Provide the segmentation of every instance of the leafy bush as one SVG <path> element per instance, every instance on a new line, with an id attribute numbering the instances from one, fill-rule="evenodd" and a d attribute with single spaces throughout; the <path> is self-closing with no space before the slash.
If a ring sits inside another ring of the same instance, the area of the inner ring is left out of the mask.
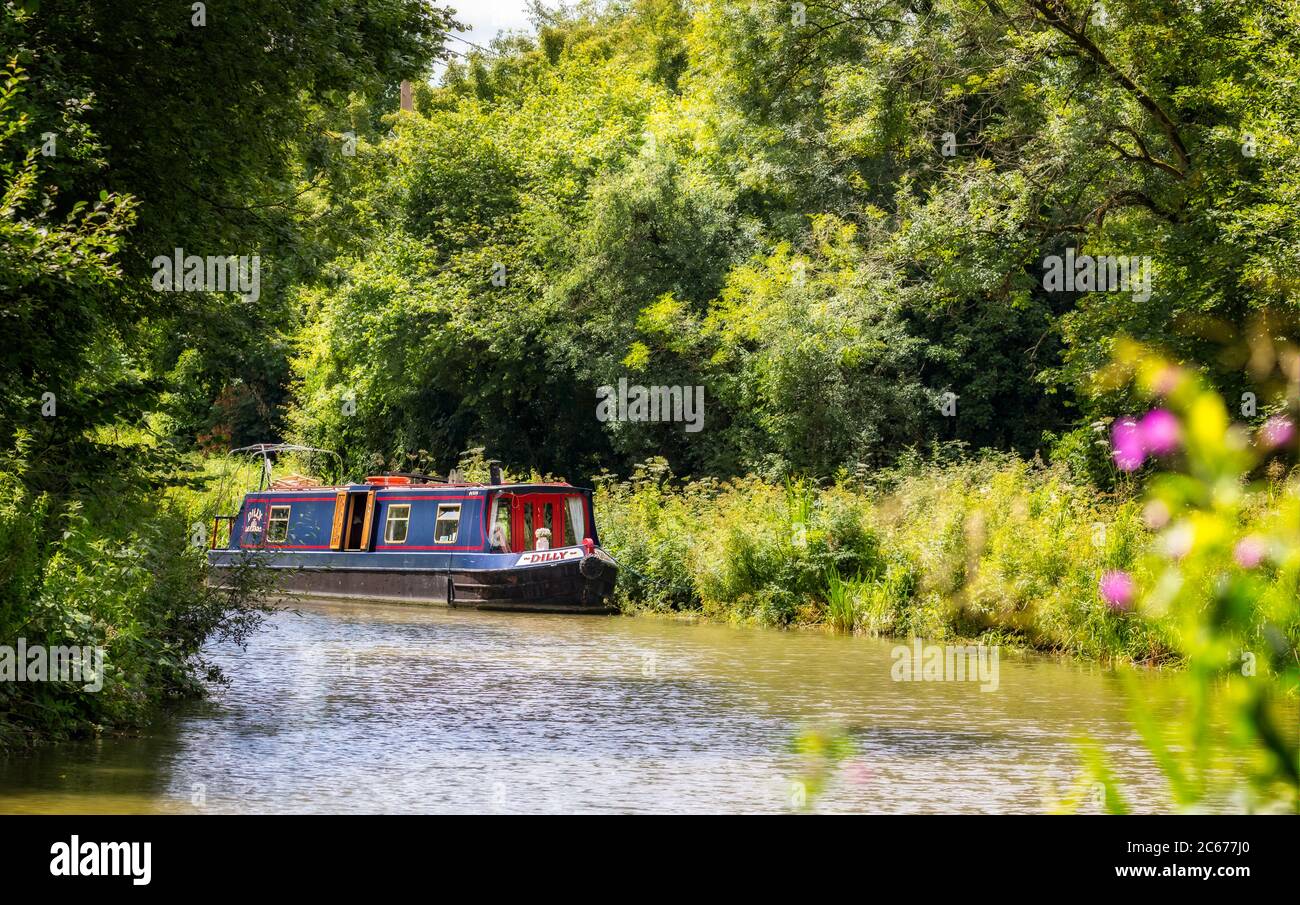
<path id="1" fill-rule="evenodd" d="M 205 549 L 194 543 L 194 518 L 182 505 L 172 500 L 117 496 L 109 506 L 93 497 L 56 506 L 51 494 L 30 495 L 12 463 L 0 472 L 0 642 L 16 649 L 20 637 L 29 646 L 100 646 L 103 650 L 103 685 L 99 691 L 84 691 L 80 682 L 0 682 L 0 748 L 23 747 L 42 739 L 75 737 L 102 728 L 134 727 L 148 722 L 160 704 L 202 692 L 206 683 L 225 678 L 203 657 L 202 648 L 209 639 L 243 640 L 260 625 L 265 609 L 262 598 L 269 577 L 253 565 L 237 570 L 224 589 L 207 587 Z"/>

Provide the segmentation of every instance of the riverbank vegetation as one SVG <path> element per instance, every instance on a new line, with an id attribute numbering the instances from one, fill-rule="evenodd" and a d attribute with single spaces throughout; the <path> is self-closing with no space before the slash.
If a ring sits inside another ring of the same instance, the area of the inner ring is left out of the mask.
<path id="1" fill-rule="evenodd" d="M 626 565 L 619 594 L 628 606 L 779 625 L 824 622 L 841 631 L 998 639 L 1098 659 L 1188 666 L 1193 681 L 1225 681 L 1226 660 L 1194 639 L 1255 654 L 1273 688 L 1291 689 L 1297 645 L 1295 542 L 1283 528 L 1294 509 L 1300 363 L 1296 311 L 1300 13 L 1294 5 L 1080 0 L 812 2 L 613 0 L 536 13 L 536 33 L 446 48 L 455 13 L 417 0 L 230 0 L 219 9 L 25 0 L 0 6 L 0 312 L 12 341 L 0 349 L 0 645 L 21 637 L 105 642 L 113 656 L 112 691 L 93 701 L 63 687 L 0 687 L 0 720 L 10 739 L 129 723 L 202 677 L 201 642 L 256 625 L 256 595 L 212 596 L 191 536 L 213 494 L 202 458 L 257 441 L 290 440 L 337 450 L 352 478 L 387 468 L 445 471 L 472 447 L 509 468 L 599 482 L 603 538 Z M 701 431 L 677 421 L 597 420 L 598 389 L 620 383 L 704 389 Z M 241 295 L 202 283 L 167 286 L 153 262 L 183 254 L 257 258 L 259 286 Z M 1190 395 L 1150 383 L 1146 362 L 1167 362 Z M 1087 259 L 1091 276 L 1056 280 L 1062 262 Z M 400 80 L 414 80 L 413 109 L 398 111 Z M 1241 710 L 1256 739 L 1270 730 Z"/>
<path id="2" fill-rule="evenodd" d="M 284 306 L 248 304 L 220 293 L 158 291 L 151 261 L 178 248 L 200 255 L 261 255 L 261 298 L 271 298 L 313 267 L 311 217 L 296 201 L 318 174 L 329 118 L 342 127 L 344 114 L 372 122 L 393 105 L 398 80 L 424 72 L 438 53 L 449 15 L 413 0 L 271 4 L 249 0 L 203 11 L 185 5 L 31 1 L 0 4 L 0 319 L 7 339 L 0 350 L 0 658 L 8 657 L 8 679 L 0 682 L 0 751 L 147 722 L 164 702 L 192 694 L 216 676 L 201 650 L 209 639 L 243 640 L 258 624 L 262 612 L 257 575 L 240 575 L 229 592 L 204 587 L 204 521 L 192 495 L 205 493 L 193 451 L 213 440 L 209 412 L 269 430 L 286 393 L 287 355 L 276 334 L 289 323 Z M 55 646 L 103 648 L 103 674 L 92 681 L 13 680 L 18 651 Z"/>
<path id="3" fill-rule="evenodd" d="M 728 481 L 674 482 L 659 462 L 639 470 L 631 480 L 605 483 L 597 499 L 604 541 L 627 568 L 618 592 L 626 608 L 699 613 L 707 617 L 771 625 L 826 624 L 840 631 L 946 639 L 991 635 L 1031 647 L 1093 658 L 1162 663 L 1171 651 L 1157 627 L 1111 614 L 1096 591 L 1103 572 L 1132 568 L 1146 532 L 1131 494 L 1099 498 L 1096 488 L 1073 481 L 1062 468 L 994 454 L 940 465 L 903 465 L 869 485 L 846 479 L 821 488 L 804 480 L 776 484 L 753 478 Z"/>
<path id="4" fill-rule="evenodd" d="M 990 640 L 1092 659 L 1154 665 L 1180 665 L 1181 655 L 1169 613 L 1138 615 L 1108 603 L 1100 591 L 1104 576 L 1123 571 L 1141 585 L 1153 581 L 1152 565 L 1142 558 L 1160 534 L 1152 528 L 1142 495 L 1132 485 L 1104 494 L 1061 467 L 1029 462 L 1003 453 L 944 463 L 905 463 L 867 484 L 847 477 L 821 487 L 802 480 L 776 484 L 755 478 L 727 481 L 675 481 L 662 461 L 647 463 L 630 480 L 601 482 L 597 500 L 604 542 L 626 568 L 617 593 L 625 610 L 695 614 L 708 618 L 769 625 L 825 625 L 835 630 L 884 636 Z M 1265 480 L 1243 511 L 1239 530 L 1249 534 L 1276 524 L 1279 502 L 1297 497 L 1296 478 Z M 1300 607 L 1268 614 L 1261 605 L 1249 616 L 1258 642 L 1266 625 L 1277 625 L 1292 646 L 1300 644 Z M 1275 576 L 1275 594 L 1284 594 L 1292 578 L 1285 570 Z"/>

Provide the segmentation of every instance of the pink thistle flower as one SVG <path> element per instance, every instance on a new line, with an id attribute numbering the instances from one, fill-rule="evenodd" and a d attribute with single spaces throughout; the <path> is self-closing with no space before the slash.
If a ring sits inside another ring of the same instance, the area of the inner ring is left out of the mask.
<path id="1" fill-rule="evenodd" d="M 1138 426 L 1140 439 L 1145 451 L 1157 456 L 1165 456 L 1177 449 L 1180 441 L 1181 428 L 1177 418 L 1170 412 L 1160 407 L 1147 413 Z"/>
<path id="2" fill-rule="evenodd" d="M 1249 535 L 1238 542 L 1234 550 L 1234 559 L 1241 568 L 1249 570 L 1257 567 L 1263 560 L 1267 552 L 1267 546 L 1265 540 L 1257 535 Z"/>
<path id="3" fill-rule="evenodd" d="M 1117 420 L 1112 429 L 1112 457 L 1117 467 L 1122 471 L 1131 472 L 1139 469 L 1145 460 L 1146 454 L 1139 425 L 1131 418 Z"/>
<path id="4" fill-rule="evenodd" d="M 1292 441 L 1295 435 L 1295 426 L 1288 417 L 1278 415 L 1268 419 L 1259 431 L 1259 441 L 1267 450 L 1287 445 Z"/>
<path id="5" fill-rule="evenodd" d="M 1136 593 L 1136 586 L 1134 580 L 1127 572 L 1117 570 L 1104 573 L 1100 582 L 1099 591 L 1101 596 L 1111 610 L 1117 612 L 1125 612 L 1131 609 Z"/>

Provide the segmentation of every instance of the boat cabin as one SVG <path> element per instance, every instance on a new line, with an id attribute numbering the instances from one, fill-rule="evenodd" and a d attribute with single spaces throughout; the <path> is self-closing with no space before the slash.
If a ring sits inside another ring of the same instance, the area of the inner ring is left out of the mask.
<path id="1" fill-rule="evenodd" d="M 336 487 L 279 488 L 248 493 L 235 516 L 224 517 L 230 529 L 225 548 L 297 551 L 489 553 L 490 528 L 499 524 L 506 539 L 506 552 L 516 554 L 535 550 L 537 529 L 547 528 L 551 549 L 597 544 L 590 490 L 559 483 L 492 485 L 462 484 L 422 484 L 404 476 L 385 475 L 368 478 L 365 483 Z M 217 548 L 218 536 L 214 531 L 213 546 Z"/>

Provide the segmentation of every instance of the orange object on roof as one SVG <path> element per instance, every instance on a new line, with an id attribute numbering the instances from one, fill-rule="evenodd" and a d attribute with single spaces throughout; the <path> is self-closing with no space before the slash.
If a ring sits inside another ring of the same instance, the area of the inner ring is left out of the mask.
<path id="1" fill-rule="evenodd" d="M 368 476 L 365 483 L 383 486 L 404 485 L 408 485 L 412 483 L 412 479 L 408 476 L 400 475 L 381 475 L 377 476 Z"/>

